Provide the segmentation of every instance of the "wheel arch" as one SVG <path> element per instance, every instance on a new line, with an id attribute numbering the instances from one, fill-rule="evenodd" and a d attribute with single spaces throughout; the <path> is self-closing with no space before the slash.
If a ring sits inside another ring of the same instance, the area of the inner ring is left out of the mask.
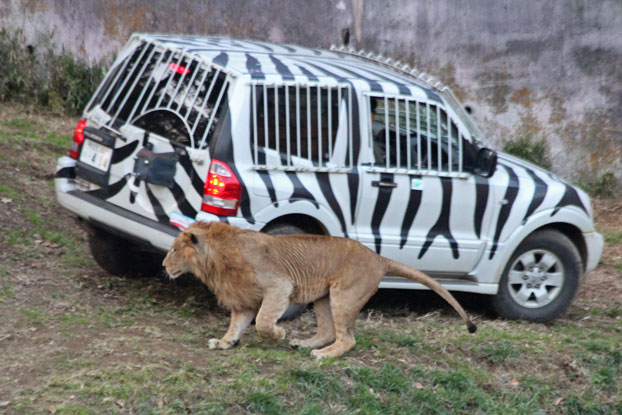
<path id="1" fill-rule="evenodd" d="M 309 234 L 325 235 L 329 235 L 329 233 L 324 225 L 317 219 L 308 215 L 302 214 L 288 214 L 276 218 L 265 224 L 262 230 L 281 224 L 290 224 L 299 227 Z"/>
<path id="2" fill-rule="evenodd" d="M 556 222 L 548 224 L 536 229 L 528 235 L 525 239 L 538 232 L 545 230 L 555 230 L 563 234 L 570 239 L 577 249 L 580 255 L 582 262 L 582 271 L 586 272 L 587 256 L 587 246 L 581 230 L 576 226 L 566 222 Z"/>

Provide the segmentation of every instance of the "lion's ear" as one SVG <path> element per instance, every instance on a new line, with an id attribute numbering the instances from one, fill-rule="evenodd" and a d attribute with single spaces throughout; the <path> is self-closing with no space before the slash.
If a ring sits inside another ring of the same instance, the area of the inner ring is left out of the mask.
<path id="1" fill-rule="evenodd" d="M 196 236 L 192 233 L 190 233 L 191 237 L 190 236 L 191 241 L 194 245 L 198 244 L 198 240 Z"/>

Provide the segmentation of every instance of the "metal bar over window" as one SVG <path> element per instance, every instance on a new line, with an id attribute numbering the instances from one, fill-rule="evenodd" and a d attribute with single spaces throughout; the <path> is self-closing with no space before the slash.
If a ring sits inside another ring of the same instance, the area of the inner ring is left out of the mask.
<path id="1" fill-rule="evenodd" d="M 258 138 L 257 115 L 257 99 L 256 94 L 257 86 L 252 84 L 251 88 L 252 102 L 252 108 L 251 108 L 253 123 L 253 138 L 254 162 L 258 164 Z"/>
<path id="2" fill-rule="evenodd" d="M 412 167 L 412 148 L 410 128 L 410 101 L 405 100 L 405 109 L 406 131 L 406 140 L 405 144 L 407 147 L 407 168 L 409 171 Z"/>
<path id="3" fill-rule="evenodd" d="M 127 76 L 122 85 L 117 92 L 113 101 L 114 103 L 118 98 L 118 96 L 125 87 L 126 84 L 132 76 L 136 70 L 138 68 L 144 54 L 147 50 L 149 48 L 145 46 L 137 61 L 135 63 L 131 73 Z M 139 67 L 141 67 L 140 71 L 130 86 L 129 91 L 133 91 L 137 83 L 142 75 L 152 56 L 155 51 L 155 47 L 151 47 L 152 51 L 144 64 Z M 112 117 L 111 124 L 114 124 L 114 122 L 123 108 L 126 102 L 130 95 L 128 92 L 123 99 Z M 109 108 L 111 109 L 115 106 L 111 103 Z"/>
<path id="4" fill-rule="evenodd" d="M 298 84 L 295 88 L 296 96 L 296 123 L 297 129 L 296 127 L 297 150 L 297 157 L 301 159 L 301 130 L 300 107 L 300 89 Z"/>
<path id="5" fill-rule="evenodd" d="M 290 111 L 289 90 L 289 86 L 285 86 L 285 104 L 286 126 L 286 147 L 287 167 L 291 166 L 291 147 L 290 124 Z"/>
<path id="6" fill-rule="evenodd" d="M 388 169 L 390 165 L 389 162 L 390 149 L 389 128 L 389 124 L 388 99 L 385 95 L 384 100 L 384 107 L 385 129 L 385 164 Z"/>
<path id="7" fill-rule="evenodd" d="M 220 70 L 217 70 L 214 74 L 211 83 L 204 96 L 200 109 L 197 110 L 197 117 L 192 128 L 192 134 L 194 134 L 201 120 L 201 116 L 206 108 L 212 90 L 217 81 L 220 74 Z M 222 86 L 224 88 L 226 84 Z"/>
<path id="8" fill-rule="evenodd" d="M 317 87 L 317 132 L 318 154 L 318 166 L 322 167 L 322 120 L 321 116 L 322 110 L 321 108 L 322 94 L 321 86 L 319 84 Z"/>
<path id="9" fill-rule="evenodd" d="M 154 65 L 152 69 L 149 77 L 147 81 L 143 87 L 141 92 L 132 109 L 128 117 L 128 121 L 132 122 L 134 120 L 134 116 L 147 90 L 151 88 L 155 89 L 155 85 L 152 86 L 152 82 L 154 81 L 154 74 L 155 70 L 162 62 L 166 54 L 164 49 L 160 54 L 158 59 Z"/>
<path id="10" fill-rule="evenodd" d="M 429 103 L 426 102 L 426 116 L 427 124 L 426 122 L 427 144 L 427 170 L 430 171 L 432 170 L 432 162 L 431 141 L 431 137 L 430 114 L 430 107 Z"/>
<path id="11" fill-rule="evenodd" d="M 400 118 L 399 109 L 399 102 L 397 96 L 394 101 L 395 109 L 395 113 L 394 117 L 395 121 L 396 153 L 396 166 L 394 167 L 401 168 L 401 162 L 400 155 L 401 157 L 400 140 L 400 129 L 399 116 Z"/>
<path id="12" fill-rule="evenodd" d="M 280 147 L 279 114 L 279 110 L 278 91 L 278 87 L 274 85 L 274 110 L 275 118 L 274 116 L 275 122 L 275 145 L 277 153 L 277 154 L 280 153 Z"/>
<path id="13" fill-rule="evenodd" d="M 453 169 L 452 162 L 453 162 L 452 157 L 452 151 L 453 143 L 452 139 L 453 123 L 450 119 L 448 115 L 447 114 L 448 135 L 448 172 L 451 173 Z"/>
<path id="14" fill-rule="evenodd" d="M 436 113 L 437 135 L 437 168 L 439 172 L 442 171 L 442 133 L 441 122 L 442 124 L 440 107 L 437 104 L 436 109 Z"/>

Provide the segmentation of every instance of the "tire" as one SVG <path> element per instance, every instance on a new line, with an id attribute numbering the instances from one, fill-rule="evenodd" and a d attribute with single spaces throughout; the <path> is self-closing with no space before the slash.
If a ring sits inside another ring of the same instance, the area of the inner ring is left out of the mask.
<path id="1" fill-rule="evenodd" d="M 272 235 L 283 235 L 306 234 L 307 232 L 297 226 L 285 223 L 279 223 L 272 225 L 270 225 L 263 230 L 263 232 Z M 289 321 L 293 320 L 297 318 L 304 312 L 308 305 L 306 304 L 291 304 L 288 308 L 282 315 L 278 320 L 285 321 Z"/>
<path id="2" fill-rule="evenodd" d="M 519 319 L 535 322 L 550 322 L 565 312 L 575 295 L 578 289 L 583 269 L 580 255 L 576 247 L 568 237 L 556 230 L 543 230 L 531 235 L 522 242 L 512 256 L 506 266 L 499 284 L 498 294 L 492 298 L 492 305 L 494 309 L 501 317 L 514 320 Z"/>
<path id="3" fill-rule="evenodd" d="M 161 272 L 163 256 L 152 252 L 147 252 L 131 242 L 110 233 L 96 228 L 91 228 L 88 233 L 89 248 L 95 261 L 101 268 L 110 273 L 117 276 L 126 276 L 130 277 L 155 275 Z"/>

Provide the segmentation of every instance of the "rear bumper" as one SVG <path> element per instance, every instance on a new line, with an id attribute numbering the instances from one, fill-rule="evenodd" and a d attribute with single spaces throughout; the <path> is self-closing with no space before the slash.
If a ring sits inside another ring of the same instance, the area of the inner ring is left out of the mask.
<path id="1" fill-rule="evenodd" d="M 603 251 L 604 245 L 604 238 L 600 233 L 596 232 L 590 232 L 583 234 L 586 245 L 587 251 L 586 267 L 585 274 L 586 276 L 595 269 L 599 262 Z"/>
<path id="2" fill-rule="evenodd" d="M 68 157 L 62 157 L 58 160 L 55 186 L 57 199 L 61 205 L 86 221 L 114 229 L 118 233 L 127 235 L 129 239 L 140 240 L 160 251 L 168 251 L 179 231 L 172 226 L 163 224 L 144 217 L 124 209 L 84 192 L 78 190 L 75 185 L 74 176 L 75 160 Z"/>

